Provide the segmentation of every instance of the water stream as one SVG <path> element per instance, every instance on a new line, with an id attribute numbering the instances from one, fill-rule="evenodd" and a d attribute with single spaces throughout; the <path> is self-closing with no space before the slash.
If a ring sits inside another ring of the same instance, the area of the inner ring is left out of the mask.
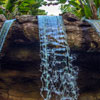
<path id="1" fill-rule="evenodd" d="M 70 55 L 70 49 L 67 42 L 67 34 L 66 34 L 62 18 L 61 16 L 38 16 L 39 31 L 40 41 L 40 48 L 41 62 L 40 69 L 42 73 L 41 77 L 42 85 L 41 89 L 41 93 L 40 93 L 44 100 L 52 100 L 52 98 L 56 98 L 53 100 L 77 100 L 78 96 L 78 88 L 76 80 L 78 75 L 78 69 L 77 67 L 72 65 L 72 61 L 74 58 L 74 57 Z"/>
<path id="2" fill-rule="evenodd" d="M 3 25 L 0 32 L 0 53 L 2 49 L 4 43 L 9 30 L 12 24 L 15 20 L 16 19 L 11 19 L 13 20 L 6 20 Z"/>
<path id="3" fill-rule="evenodd" d="M 93 26 L 93 29 L 94 27 L 97 32 L 100 37 L 100 20 L 93 20 L 85 19 L 85 21 L 86 21 Z"/>

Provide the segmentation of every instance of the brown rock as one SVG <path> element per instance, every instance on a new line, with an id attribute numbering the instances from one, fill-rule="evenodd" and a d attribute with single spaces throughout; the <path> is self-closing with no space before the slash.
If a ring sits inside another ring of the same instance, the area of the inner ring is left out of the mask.
<path id="1" fill-rule="evenodd" d="M 80 21 L 80 19 L 73 14 L 69 13 L 66 13 L 62 15 L 64 19 L 65 19 L 72 22 L 76 21 Z"/>
<path id="2" fill-rule="evenodd" d="M 24 15 L 20 16 L 16 16 L 16 20 L 17 19 L 19 23 L 30 22 L 37 22 L 37 20 L 35 16 L 29 15 Z"/>
<path id="3" fill-rule="evenodd" d="M 2 14 L 0 14 L 0 22 L 4 22 L 6 19 L 6 17 Z"/>
<path id="4" fill-rule="evenodd" d="M 28 23 L 30 22 L 26 23 L 23 23 L 22 25 L 25 37 L 29 39 L 31 41 L 39 40 L 38 31 L 38 26 L 32 23 Z"/>

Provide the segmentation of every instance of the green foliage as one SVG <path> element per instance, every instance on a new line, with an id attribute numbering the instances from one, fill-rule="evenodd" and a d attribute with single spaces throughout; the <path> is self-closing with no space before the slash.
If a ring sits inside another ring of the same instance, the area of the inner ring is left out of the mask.
<path id="1" fill-rule="evenodd" d="M 8 10 L 9 12 L 13 12 L 13 7 L 14 7 L 17 0 L 9 0 L 7 1 L 6 10 Z"/>
<path id="2" fill-rule="evenodd" d="M 64 4 L 61 6 L 61 10 L 63 12 L 61 13 L 70 12 L 81 18 L 83 17 L 91 19 L 96 19 L 100 18 L 100 0 L 68 0 L 68 4 Z M 61 0 L 63 1 L 65 0 Z"/>
<path id="3" fill-rule="evenodd" d="M 88 18 L 92 17 L 92 12 L 89 6 L 88 5 L 84 5 L 84 15 L 87 19 Z"/>
<path id="4" fill-rule="evenodd" d="M 97 8 L 99 8 L 100 6 L 100 0 L 94 0 L 94 2 Z"/>
<path id="5" fill-rule="evenodd" d="M 44 10 L 39 9 L 41 6 L 46 4 L 47 3 L 43 1 L 45 0 L 0 0 L 0 14 L 4 14 L 9 18 L 11 18 L 17 15 L 29 14 L 34 15 L 44 15 L 46 14 Z M 62 13 L 69 12 L 70 12 L 81 18 L 83 17 L 86 18 L 93 19 L 97 19 L 99 18 L 100 20 L 100 0 L 58 0 L 58 3 L 62 4 L 61 5 L 61 9 Z M 5 10 L 4 8 L 5 6 Z"/>
<path id="6" fill-rule="evenodd" d="M 22 14 L 30 14 L 34 15 L 45 14 L 45 11 L 39 9 L 39 6 L 40 8 L 43 4 L 43 0 L 18 0 L 15 5 L 14 11 L 19 12 L 17 13 L 21 15 Z"/>
<path id="7" fill-rule="evenodd" d="M 4 4 L 4 0 L 0 0 L 0 5 Z"/>
<path id="8" fill-rule="evenodd" d="M 40 7 L 44 4 L 45 4 L 44 0 L 5 0 L 6 1 L 5 4 L 6 2 L 5 6 L 6 4 L 5 9 L 5 11 L 4 12 L 0 12 L 4 14 L 9 18 L 11 18 L 17 15 L 29 14 L 34 15 L 42 15 L 46 14 L 44 10 L 39 9 L 39 7 Z M 4 3 L 0 4 L 3 5 L 3 4 Z M 3 1 L 5 1 L 3 0 L 1 0 Z"/>
<path id="9" fill-rule="evenodd" d="M 5 0 L 0 0 L 0 14 L 3 14 L 4 12 L 4 10 L 2 6 L 3 5 L 5 4 Z"/>
<path id="10" fill-rule="evenodd" d="M 59 3 L 66 3 L 66 0 L 59 0 Z"/>

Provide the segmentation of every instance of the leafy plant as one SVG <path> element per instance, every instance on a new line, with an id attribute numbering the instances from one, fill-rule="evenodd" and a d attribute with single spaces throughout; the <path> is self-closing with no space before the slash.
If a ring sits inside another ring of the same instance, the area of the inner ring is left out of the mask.
<path id="1" fill-rule="evenodd" d="M 0 0 L 0 14 L 3 14 L 4 13 L 4 9 L 5 9 L 2 5 L 6 4 L 5 3 L 5 0 Z"/>
<path id="2" fill-rule="evenodd" d="M 81 18 L 84 17 L 90 19 L 96 19 L 100 18 L 100 0 L 67 0 L 68 3 L 66 4 L 62 4 L 61 9 L 62 13 L 69 12 L 70 12 Z"/>
<path id="3" fill-rule="evenodd" d="M 16 0 L 15 6 L 13 8 L 14 13 L 17 14 L 21 15 L 24 14 L 28 14 L 35 15 L 42 14 L 46 14 L 45 11 L 39 9 L 39 6 L 40 8 L 43 4 L 44 3 L 43 0 L 18 0 L 17 2 Z"/>
<path id="4" fill-rule="evenodd" d="M 40 7 L 44 4 L 45 4 L 44 0 L 5 0 L 6 1 L 5 4 L 6 2 L 5 7 L 5 11 L 3 12 L 5 13 L 1 12 L 2 13 L 6 15 L 7 18 L 11 18 L 17 15 L 29 14 L 34 15 L 42 15 L 46 14 L 44 10 L 39 9 L 39 7 Z M 3 5 L 4 7 L 3 3 L 0 5 Z M 5 1 L 3 0 L 1 0 L 3 1 Z"/>

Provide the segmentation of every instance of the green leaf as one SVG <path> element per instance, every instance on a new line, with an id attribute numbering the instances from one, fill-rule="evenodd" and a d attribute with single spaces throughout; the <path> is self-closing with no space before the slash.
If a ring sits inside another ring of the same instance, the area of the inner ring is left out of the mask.
<path id="1" fill-rule="evenodd" d="M 84 5 L 84 11 L 86 18 L 88 18 L 92 17 L 92 13 L 91 9 L 88 5 Z"/>
<path id="2" fill-rule="evenodd" d="M 94 2 L 96 6 L 97 10 L 100 6 L 100 0 L 94 0 Z"/>
<path id="3" fill-rule="evenodd" d="M 30 4 L 35 4 L 38 3 L 34 0 L 26 0 L 23 2 Z"/>
<path id="4" fill-rule="evenodd" d="M 77 8 L 80 8 L 80 5 L 74 1 L 69 1 L 69 3 L 73 6 Z"/>
<path id="5" fill-rule="evenodd" d="M 67 0 L 59 0 L 59 3 L 66 3 Z"/>

